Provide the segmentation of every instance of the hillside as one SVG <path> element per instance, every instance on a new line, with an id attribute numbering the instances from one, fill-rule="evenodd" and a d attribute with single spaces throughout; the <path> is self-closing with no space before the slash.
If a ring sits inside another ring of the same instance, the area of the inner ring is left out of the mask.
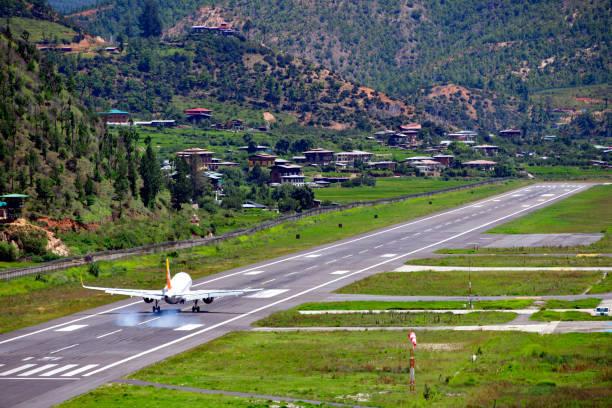
<path id="1" fill-rule="evenodd" d="M 124 54 L 89 59 L 68 56 L 63 62 L 62 72 L 74 76 L 78 89 L 90 106 L 97 110 L 110 107 L 118 107 L 146 117 L 161 116 L 168 118 L 181 118 L 183 109 L 196 106 L 211 107 L 220 102 L 226 105 L 240 105 L 242 109 L 270 111 L 274 115 L 288 115 L 304 125 L 325 127 L 340 130 L 355 127 L 368 130 L 374 127 L 395 126 L 408 119 L 413 112 L 411 106 L 368 88 L 350 83 L 336 73 L 287 54 L 280 54 L 268 48 L 234 36 L 225 36 L 206 33 L 184 37 L 177 41 L 160 43 L 154 40 L 133 39 Z"/>
<path id="2" fill-rule="evenodd" d="M 529 94 L 545 89 L 609 83 L 609 31 L 611 11 L 606 1 L 555 0 L 501 1 L 493 3 L 484 0 L 468 1 L 415 0 L 410 1 L 369 0 L 351 1 L 345 0 L 306 2 L 294 0 L 282 1 L 208 0 L 177 2 L 159 0 L 166 35 L 170 38 L 182 35 L 191 24 L 210 24 L 225 20 L 255 42 L 314 61 L 346 78 L 406 100 L 408 104 L 417 106 L 417 111 L 437 115 L 460 126 L 515 126 L 528 112 Z M 96 33 L 133 35 L 137 29 L 134 20 L 143 1 L 116 0 L 92 12 L 80 14 L 74 20 Z M 467 104 L 457 95 L 458 106 L 437 97 L 435 87 L 459 87 L 474 97 Z"/>

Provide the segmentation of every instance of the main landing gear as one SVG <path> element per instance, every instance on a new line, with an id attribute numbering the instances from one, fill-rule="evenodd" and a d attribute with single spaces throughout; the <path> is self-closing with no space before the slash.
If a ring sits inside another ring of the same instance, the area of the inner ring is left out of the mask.
<path id="1" fill-rule="evenodd" d="M 155 300 L 155 304 L 156 305 L 152 306 L 152 312 L 155 313 L 159 313 L 161 309 L 159 305 L 158 304 L 158 300 Z"/>
<path id="2" fill-rule="evenodd" d="M 195 313 L 197 312 L 198 313 L 200 312 L 200 308 L 197 303 L 198 303 L 198 300 L 196 300 L 195 299 L 194 304 L 192 307 L 192 312 Z"/>

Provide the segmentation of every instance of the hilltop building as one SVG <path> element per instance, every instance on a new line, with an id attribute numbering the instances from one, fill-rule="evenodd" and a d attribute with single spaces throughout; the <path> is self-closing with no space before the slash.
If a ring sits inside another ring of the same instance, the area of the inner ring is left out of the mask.
<path id="1" fill-rule="evenodd" d="M 129 124 L 130 116 L 129 112 L 116 109 L 112 109 L 106 112 L 101 112 L 99 115 L 104 117 L 105 123 L 110 124 Z"/>
<path id="2" fill-rule="evenodd" d="M 284 184 L 290 184 L 298 186 L 303 186 L 304 184 L 305 178 L 302 172 L 302 167 L 298 165 L 292 164 L 276 164 L 271 167 L 270 175 L 271 179 L 271 183 Z"/>
<path id="3" fill-rule="evenodd" d="M 177 157 L 185 159 L 192 169 L 199 170 L 204 169 L 208 169 L 212 161 L 213 152 L 209 151 L 205 149 L 197 148 L 189 148 L 184 150 L 177 153 Z"/>
<path id="4" fill-rule="evenodd" d="M 350 165 L 354 165 L 355 162 L 358 161 L 365 163 L 369 162 L 373 158 L 373 153 L 363 151 L 354 150 L 350 152 L 343 152 L 335 153 L 335 160 L 336 164 Z"/>
<path id="5" fill-rule="evenodd" d="M 184 114 L 185 114 L 188 121 L 194 122 L 198 122 L 203 120 L 207 120 L 212 118 L 213 111 L 209 109 L 205 108 L 192 108 L 184 110 Z"/>
<path id="6" fill-rule="evenodd" d="M 503 137 L 520 137 L 522 133 L 521 130 L 512 128 L 508 129 L 507 129 L 499 131 L 499 135 Z"/>
<path id="7" fill-rule="evenodd" d="M 334 161 L 334 153 L 333 151 L 320 148 L 314 148 L 304 152 L 303 155 L 305 157 L 305 161 L 310 164 L 322 165 L 326 165 Z"/>
<path id="8" fill-rule="evenodd" d="M 273 166 L 278 158 L 276 155 L 269 154 L 265 153 L 257 153 L 248 157 L 248 163 L 249 167 L 253 167 L 258 164 L 260 167 L 269 167 Z"/>
<path id="9" fill-rule="evenodd" d="M 22 194 L 7 194 L 0 196 L 0 222 L 11 222 L 21 217 L 22 211 L 25 204 L 25 200 L 30 196 Z"/>

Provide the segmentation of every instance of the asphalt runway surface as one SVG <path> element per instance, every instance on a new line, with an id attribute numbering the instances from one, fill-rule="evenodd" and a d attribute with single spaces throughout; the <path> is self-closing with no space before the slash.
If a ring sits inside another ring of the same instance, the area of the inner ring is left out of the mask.
<path id="1" fill-rule="evenodd" d="M 447 247 L 463 247 L 481 237 L 481 233 L 494 226 L 524 215 L 588 188 L 588 183 L 548 183 L 533 185 L 466 205 L 298 253 L 213 275 L 197 281 L 193 288 L 208 289 L 264 288 L 261 292 L 235 298 L 224 298 L 207 305 L 200 302 L 203 312 L 191 313 L 191 304 L 177 305 L 161 304 L 161 314 L 152 313 L 151 306 L 136 298 L 122 301 L 0 336 L 0 407 L 48 407 L 107 383 L 148 365 L 212 340 L 232 331 L 249 329 L 251 323 L 279 310 L 286 309 L 305 302 L 323 300 L 334 290 L 374 273 L 394 270 L 408 259 L 426 256 L 436 249 Z M 163 286 L 163 272 L 160 270 L 160 286 Z"/>

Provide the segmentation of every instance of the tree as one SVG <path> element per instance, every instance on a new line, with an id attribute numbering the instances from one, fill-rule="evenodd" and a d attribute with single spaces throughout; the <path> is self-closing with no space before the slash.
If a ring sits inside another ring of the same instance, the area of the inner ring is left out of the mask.
<path id="1" fill-rule="evenodd" d="M 159 15 L 159 11 L 158 6 L 154 0 L 146 0 L 144 4 L 144 8 L 139 20 L 139 25 L 142 33 L 142 37 L 148 38 L 153 37 L 159 37 L 162 32 L 162 23 Z"/>
<path id="2" fill-rule="evenodd" d="M 155 201 L 157 195 L 161 189 L 162 185 L 162 176 L 158 161 L 154 150 L 153 149 L 150 136 L 146 139 L 147 146 L 145 154 L 142 158 L 140 165 L 140 175 L 143 181 L 143 185 L 141 189 L 141 198 L 146 207 L 152 207 Z"/>
<path id="3" fill-rule="evenodd" d="M 172 182 L 171 195 L 172 204 L 175 209 L 180 209 L 182 204 L 190 201 L 193 195 L 193 187 L 190 179 L 190 168 L 186 161 L 182 159 L 177 159 L 175 163 L 176 167 L 176 173 Z"/>

